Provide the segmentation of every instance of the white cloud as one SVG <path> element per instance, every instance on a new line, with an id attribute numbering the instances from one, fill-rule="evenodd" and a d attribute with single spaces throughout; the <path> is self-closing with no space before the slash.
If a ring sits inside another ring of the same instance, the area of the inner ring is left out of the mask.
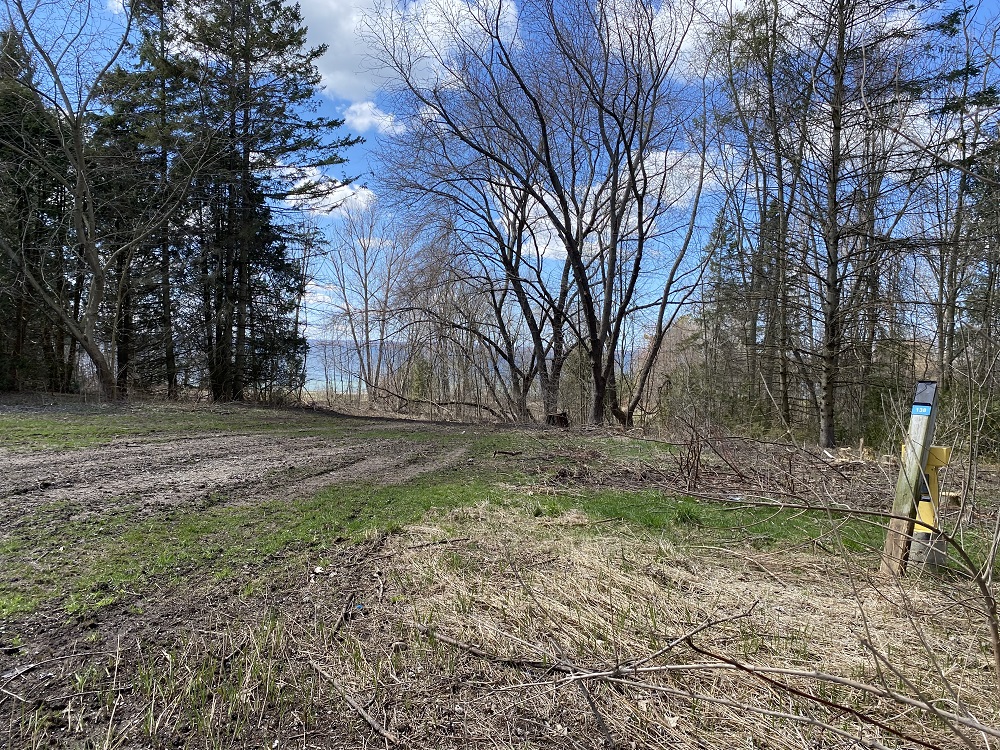
<path id="1" fill-rule="evenodd" d="M 422 37 L 414 48 L 426 54 L 448 56 L 463 49 L 486 51 L 492 44 L 492 35 L 496 34 L 509 46 L 516 44 L 518 20 L 517 6 L 512 0 L 417 0 L 404 7 L 400 19 L 410 29 L 418 28 Z"/>
<path id="2" fill-rule="evenodd" d="M 421 39 L 407 39 L 405 44 L 421 55 L 435 49 L 446 54 L 453 49 L 457 40 L 467 43 L 476 37 L 476 26 L 501 9 L 501 24 L 512 33 L 516 26 L 517 13 L 513 0 L 415 0 L 411 3 L 394 0 L 300 0 L 301 11 L 308 27 L 310 44 L 327 44 L 328 52 L 317 62 L 326 93 L 331 99 L 359 103 L 372 101 L 382 85 L 396 78 L 393 71 L 380 63 L 372 48 L 372 27 L 403 22 L 410 25 L 419 19 Z"/>
<path id="3" fill-rule="evenodd" d="M 538 263 L 545 259 L 561 259 L 566 257 L 565 245 L 558 231 L 551 222 L 543 206 L 533 199 L 528 207 L 528 239 L 529 247 L 533 247 Z"/>
<path id="4" fill-rule="evenodd" d="M 303 170 L 290 170 L 282 176 L 299 178 L 294 187 L 302 189 L 311 183 L 319 185 L 330 186 L 332 189 L 322 191 L 322 195 L 314 197 L 307 197 L 303 195 L 293 195 L 287 199 L 288 204 L 297 209 L 316 215 L 341 215 L 346 208 L 354 206 L 363 208 L 371 204 L 375 199 L 375 193 L 364 186 L 356 186 L 352 184 L 338 184 L 332 185 L 329 177 L 314 166 Z M 273 169 L 274 175 L 282 175 L 283 166 L 279 166 Z"/>
<path id="5" fill-rule="evenodd" d="M 317 63 L 328 95 L 334 99 L 343 99 L 354 102 L 371 99 L 384 78 L 384 73 L 372 65 L 368 57 L 370 51 L 361 34 L 363 18 L 375 12 L 377 0 L 300 0 L 301 11 L 307 27 L 310 45 L 325 44 L 330 49 Z"/>
<path id="6" fill-rule="evenodd" d="M 384 112 L 371 100 L 352 104 L 345 110 L 344 117 L 347 126 L 354 132 L 367 132 L 373 129 L 382 134 L 397 135 L 405 131 L 405 126 L 396 119 L 394 115 Z"/>
<path id="7" fill-rule="evenodd" d="M 651 196 L 657 196 L 664 208 L 684 210 L 690 208 L 700 191 L 710 191 L 718 185 L 712 174 L 711 164 L 716 154 L 707 154 L 704 158 L 708 163 L 703 165 L 703 157 L 696 152 L 675 150 L 651 152 L 644 159 L 647 183 L 643 192 Z M 706 176 L 701 177 L 704 169 Z"/>
<path id="8" fill-rule="evenodd" d="M 376 194 L 365 186 L 344 185 L 334 191 L 327 199 L 327 211 L 332 210 L 335 215 L 342 215 L 345 211 L 354 209 L 363 210 L 376 201 Z"/>
<path id="9" fill-rule="evenodd" d="M 360 103 L 371 101 L 384 83 L 395 78 L 394 71 L 380 63 L 372 48 L 372 28 L 385 23 L 390 25 L 406 19 L 420 18 L 424 25 L 421 31 L 427 37 L 418 41 L 423 48 L 429 43 L 451 49 L 454 34 L 470 33 L 477 0 L 416 0 L 412 3 L 395 0 L 300 0 L 299 4 L 308 29 L 310 44 L 326 44 L 329 51 L 317 62 L 326 94 L 332 99 Z M 504 3 L 504 20 L 517 17 L 510 0 L 486 0 Z M 409 45 L 417 40 L 408 40 Z"/>

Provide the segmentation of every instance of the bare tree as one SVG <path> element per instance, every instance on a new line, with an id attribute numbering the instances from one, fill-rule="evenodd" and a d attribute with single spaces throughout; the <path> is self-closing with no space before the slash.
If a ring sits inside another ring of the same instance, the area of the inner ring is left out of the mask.
<path id="1" fill-rule="evenodd" d="M 667 6 L 658 9 L 632 1 L 591 6 L 537 2 L 518 7 L 486 3 L 458 8 L 431 3 L 410 10 L 384 9 L 372 22 L 374 42 L 401 82 L 396 109 L 437 135 L 436 149 L 459 146 L 489 166 L 493 184 L 527 196 L 546 224 L 546 258 L 567 262 L 577 301 L 573 327 L 589 362 L 594 389 L 590 420 L 600 424 L 608 411 L 627 425 L 639 401 L 635 397 L 623 408 L 619 394 L 620 347 L 641 310 L 657 310 L 651 322 L 654 340 L 662 334 L 693 270 L 688 264 L 693 221 L 682 221 L 679 240 L 674 212 L 681 206 L 696 206 L 704 172 L 696 166 L 694 188 L 682 196 L 676 186 L 692 176 L 685 154 L 703 152 L 704 137 L 692 139 L 684 127 L 703 101 L 689 95 L 680 64 L 684 39 L 692 18 L 690 8 Z"/>
<path id="2" fill-rule="evenodd" d="M 545 414 L 557 413 L 561 372 L 571 345 L 566 336 L 573 289 L 568 258 L 554 258 L 544 235 L 547 226 L 532 195 L 490 161 L 482 158 L 460 143 L 454 143 L 427 121 L 418 120 L 387 149 L 382 158 L 388 168 L 384 183 L 402 199 L 404 214 L 432 221 L 440 237 L 434 258 L 452 266 L 452 270 L 472 292 L 484 298 L 494 315 L 488 327 L 477 324 L 477 333 L 503 364 L 496 374 L 509 394 L 519 419 L 529 419 L 528 392 L 537 376 Z M 509 149 L 499 141 L 493 147 L 501 152 Z"/>
<path id="3" fill-rule="evenodd" d="M 364 387 L 369 405 L 378 402 L 389 359 L 388 348 L 392 346 L 398 323 L 394 315 L 402 303 L 401 296 L 408 279 L 407 270 L 412 261 L 418 231 L 394 229 L 372 201 L 350 201 L 341 208 L 343 218 L 340 242 L 334 246 L 329 263 L 334 282 L 330 290 L 334 307 L 329 329 L 335 339 L 345 338 L 351 347 L 356 371 L 345 375 L 356 376 L 359 382 L 359 400 Z"/>

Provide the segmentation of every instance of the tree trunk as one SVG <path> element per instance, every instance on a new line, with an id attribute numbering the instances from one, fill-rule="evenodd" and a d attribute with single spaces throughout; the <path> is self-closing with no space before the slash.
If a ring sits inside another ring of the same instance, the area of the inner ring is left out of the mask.
<path id="1" fill-rule="evenodd" d="M 160 245 L 160 291 L 161 323 L 165 362 L 165 377 L 167 388 L 167 396 L 169 400 L 177 400 L 179 396 L 179 382 L 173 334 L 173 325 L 171 283 L 170 274 L 170 246 L 166 231 L 164 229 Z"/>
<path id="2" fill-rule="evenodd" d="M 174 339 L 172 307 L 172 293 L 170 253 L 170 240 L 168 224 L 164 223 L 159 230 L 159 272 L 162 340 L 164 348 L 164 371 L 168 400 L 175 400 L 179 399 L 178 378 Z M 169 176 L 169 158 L 168 147 L 165 137 L 168 125 L 168 107 L 169 101 L 166 75 L 160 74 L 158 82 L 158 112 L 160 139 L 158 159 L 161 179 L 167 180 Z M 159 55 L 161 60 L 167 60 L 166 30 L 167 26 L 165 2 L 160 2 L 156 8 L 159 27 Z"/>
<path id="3" fill-rule="evenodd" d="M 835 410 L 841 341 L 841 304 L 840 252 L 841 232 L 839 224 L 839 194 L 842 160 L 842 138 L 845 94 L 847 18 L 846 0 L 838 0 L 834 10 L 836 16 L 834 33 L 836 37 L 836 52 L 831 64 L 832 86 L 830 102 L 831 132 L 830 161 L 827 174 L 825 216 L 823 220 L 823 237 L 826 267 L 822 285 L 821 306 L 823 325 L 821 352 L 819 444 L 823 447 L 834 447 L 836 443 L 835 428 Z"/>
<path id="4" fill-rule="evenodd" d="M 116 332 L 116 379 L 117 395 L 122 398 L 128 398 L 130 369 L 132 365 L 133 328 L 132 294 L 129 259 L 123 253 L 119 258 L 119 289 L 118 310 Z"/>

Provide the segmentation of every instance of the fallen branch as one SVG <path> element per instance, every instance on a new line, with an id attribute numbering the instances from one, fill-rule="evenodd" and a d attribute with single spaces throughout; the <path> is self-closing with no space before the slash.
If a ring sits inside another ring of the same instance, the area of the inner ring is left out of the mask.
<path id="1" fill-rule="evenodd" d="M 34 663 L 17 667 L 10 671 L 0 676 L 0 680 L 4 680 L 0 684 L 0 688 L 4 688 L 11 682 L 18 677 L 28 673 L 46 664 L 58 661 L 81 657 L 92 656 L 109 656 L 114 655 L 109 652 L 83 652 L 72 654 L 48 658 Z"/>
<path id="2" fill-rule="evenodd" d="M 570 675 L 578 674 L 579 670 L 570 665 L 553 662 L 515 658 L 502 657 L 488 652 L 475 645 L 460 641 L 440 633 L 428 626 L 417 624 L 415 626 L 417 631 L 435 640 L 455 647 L 465 651 L 479 658 L 498 664 L 525 669 L 538 669 Z"/>
<path id="3" fill-rule="evenodd" d="M 877 687 L 849 679 L 814 671 L 773 668 L 760 668 L 718 655 L 697 646 L 688 638 L 687 645 L 701 655 L 716 659 L 732 668 L 750 675 L 774 688 L 823 705 L 832 709 L 848 713 L 864 723 L 868 723 L 903 740 L 934 749 L 938 747 L 894 728 L 857 709 L 802 691 L 787 683 L 773 679 L 770 674 L 811 679 L 837 684 L 933 713 L 980 732 L 1000 739 L 1000 730 L 985 725 L 974 719 L 964 717 L 939 709 L 924 701 L 917 700 L 890 690 Z"/>
<path id="4" fill-rule="evenodd" d="M 22 696 L 6 689 L 6 688 L 0 686 L 0 693 L 10 697 L 22 703 L 28 703 L 28 700 Z"/>
<path id="5" fill-rule="evenodd" d="M 375 732 L 390 744 L 399 744 L 400 740 L 397 736 L 388 730 L 349 694 L 343 690 L 335 678 L 331 674 L 313 660 L 309 660 L 311 665 L 319 674 L 325 678 L 335 687 L 347 704 L 357 712 Z"/>
<path id="6" fill-rule="evenodd" d="M 844 730 L 810 716 L 762 708 L 754 705 L 695 691 L 676 689 L 653 683 L 640 682 L 623 678 L 609 678 L 608 681 L 622 688 L 636 688 L 677 698 L 686 701 L 695 701 L 718 705 L 737 710 L 741 713 L 750 713 L 816 727 L 834 734 L 852 743 L 874 750 L 888 750 L 886 746 L 876 741 L 860 737 L 855 733 Z"/>
<path id="7" fill-rule="evenodd" d="M 453 538 L 428 542 L 410 546 L 405 549 L 410 550 L 414 550 L 437 546 L 441 546 L 448 545 L 460 542 L 465 542 L 470 541 L 470 537 L 457 537 Z"/>
<path id="8" fill-rule="evenodd" d="M 630 669 L 633 671 L 668 652 L 681 643 L 686 641 L 703 631 L 712 627 L 748 617 L 754 612 L 760 601 L 755 601 L 746 611 L 732 616 L 704 623 L 698 626 L 684 634 L 674 639 L 664 647 L 656 651 L 640 660 L 635 662 L 630 665 Z"/>
<path id="9" fill-rule="evenodd" d="M 339 631 L 349 620 L 353 611 L 353 607 L 356 597 L 356 595 L 352 592 L 347 597 L 339 618 L 338 618 L 331 635 L 335 636 Z"/>
<path id="10" fill-rule="evenodd" d="M 382 392 L 398 400 L 403 404 L 413 403 L 417 404 L 430 405 L 445 411 L 447 406 L 467 406 L 471 408 L 477 408 L 487 412 L 498 420 L 511 421 L 508 416 L 485 404 L 462 400 L 453 400 L 439 401 L 414 397 L 407 397 L 381 385 L 370 383 L 365 380 L 366 387 Z"/>

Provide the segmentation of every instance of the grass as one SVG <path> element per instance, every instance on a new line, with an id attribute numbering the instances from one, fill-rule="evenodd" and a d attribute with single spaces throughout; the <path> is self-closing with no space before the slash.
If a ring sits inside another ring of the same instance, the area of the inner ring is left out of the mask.
<path id="1" fill-rule="evenodd" d="M 17 614 L 29 613 L 35 610 L 39 604 L 39 599 L 30 597 L 23 592 L 15 590 L 0 588 L 0 619 L 5 619 Z"/>
<path id="2" fill-rule="evenodd" d="M 135 669 L 135 689 L 144 699 L 143 734 L 162 743 L 169 737 L 169 729 L 179 724 L 189 726 L 209 746 L 231 747 L 233 740 L 258 734 L 263 723 L 287 724 L 291 718 L 305 724 L 313 719 L 310 715 L 293 717 L 296 708 L 305 704 L 312 711 L 312 685 L 300 680 L 298 674 L 289 668 L 293 649 L 282 619 L 272 610 L 257 622 L 224 629 L 207 641 L 202 637 L 193 637 L 182 645 L 169 649 L 138 649 L 138 662 Z"/>
<path id="3" fill-rule="evenodd" d="M 678 543 L 720 542 L 750 545 L 757 548 L 783 547 L 826 542 L 832 546 L 836 543 L 834 536 L 841 541 L 847 551 L 858 553 L 880 549 L 884 532 L 880 524 L 861 518 L 832 516 L 822 511 L 782 510 L 722 502 L 702 501 L 689 497 L 672 497 L 656 491 L 625 492 L 607 490 L 551 496 L 536 504 L 535 515 L 558 515 L 572 508 L 578 508 L 594 519 L 617 518 L 639 528 L 665 533 Z"/>
<path id="4" fill-rule="evenodd" d="M 179 435 L 214 432 L 313 435 L 334 438 L 350 435 L 354 439 L 406 440 L 434 444 L 449 444 L 457 438 L 453 432 L 433 430 L 426 422 L 389 419 L 379 420 L 340 416 L 325 412 L 292 408 L 266 408 L 236 404 L 220 406 L 179 403 L 157 403 L 153 404 L 81 404 L 72 409 L 39 408 L 0 414 L 0 446 L 14 450 L 73 449 L 105 445 L 117 439 L 136 438 L 169 440 Z"/>
<path id="5" fill-rule="evenodd" d="M 361 482 L 327 488 L 310 498 L 245 504 L 211 491 L 197 505 L 143 514 L 124 497 L 117 514 L 87 518 L 86 507 L 57 502 L 38 508 L 0 547 L 9 564 L 0 573 L 0 613 L 8 616 L 55 604 L 74 615 L 85 615 L 141 593 L 157 581 L 180 581 L 197 574 L 219 581 L 241 575 L 243 570 L 278 565 L 283 556 L 313 554 L 339 541 L 398 529 L 421 518 L 428 511 L 479 503 L 488 498 L 521 503 L 538 515 L 557 515 L 576 507 L 596 519 L 618 518 L 635 527 L 663 534 L 682 544 L 748 544 L 758 548 L 804 544 L 827 538 L 837 527 L 848 550 L 861 551 L 880 546 L 881 529 L 864 521 L 831 519 L 822 514 L 772 510 L 705 502 L 651 491 L 574 490 L 535 499 L 527 488 L 534 480 L 495 452 L 553 456 L 552 466 L 589 451 L 598 461 L 611 454 L 651 459 L 663 453 L 658 443 L 566 436 L 561 433 L 436 431 L 388 422 L 383 431 L 368 422 L 338 419 L 306 412 L 235 408 L 217 411 L 167 407 L 140 411 L 18 417 L 19 428 L 7 436 L 7 443 L 22 447 L 78 447 L 123 435 L 170 436 L 184 431 L 243 430 L 309 431 L 355 439 L 417 437 L 443 445 L 467 442 L 476 465 L 425 475 L 401 486 L 380 487 Z M 253 580 L 248 582 L 248 593 L 256 590 Z"/>
<path id="6" fill-rule="evenodd" d="M 38 505 L 1 532 L 0 618 L 12 618 L 2 638 L 20 642 L 18 616 L 46 609 L 48 631 L 94 651 L 51 667 L 66 684 L 20 681 L 8 687 L 67 697 L 63 712 L 8 701 L 12 747 L 46 746 L 64 730 L 85 746 L 218 747 L 284 745 L 288 738 L 326 732 L 359 745 L 375 735 L 342 698 L 349 692 L 389 729 L 421 746 L 467 746 L 466 726 L 493 738 L 516 726 L 527 732 L 516 744 L 559 744 L 566 717 L 577 716 L 577 737 L 599 738 L 585 691 L 557 689 L 558 673 L 541 675 L 480 660 L 413 630 L 412 622 L 431 622 L 438 631 L 495 652 L 599 667 L 659 652 L 665 661 L 695 659 L 675 638 L 705 623 L 719 623 L 696 636 L 698 643 L 742 660 L 845 669 L 865 680 L 868 662 L 852 646 L 853 580 L 824 557 L 780 554 L 797 548 L 845 551 L 871 570 L 869 551 L 881 548 L 883 530 L 875 523 L 834 513 L 764 508 L 604 486 L 628 460 L 655 461 L 667 452 L 662 444 L 557 432 L 503 431 L 331 418 L 306 412 L 153 408 L 150 413 L 29 414 L 4 444 L 22 449 L 94 445 L 124 435 L 159 439 L 190 431 L 267 431 L 468 448 L 460 463 L 390 487 L 364 480 L 327 488 L 307 498 L 252 501 L 212 490 L 179 506 L 150 511 L 128 496 L 102 516 L 82 501 Z M 593 681 L 592 695 L 616 737 L 636 739 L 636 747 L 675 746 L 668 730 L 676 727 L 719 744 L 757 731 L 766 745 L 774 726 L 741 710 L 722 714 L 682 693 L 669 706 L 644 689 Z M 664 674 L 647 679 L 756 703 L 771 699 L 744 676 Z M 966 621 L 948 626 L 964 640 L 952 646 L 944 628 L 927 630 L 960 669 L 978 642 Z M 876 605 L 871 627 L 899 637 L 909 655 L 914 640 L 901 630 L 908 612 Z M 840 571 L 839 596 L 829 597 L 827 568 Z M 217 581 L 225 581 L 221 597 L 201 595 Z M 345 614 L 356 596 L 365 604 L 359 615 Z M 177 622 L 161 631 L 164 606 Z M 122 615 L 136 626 L 118 637 Z M 562 466 L 572 470 L 565 482 L 552 479 Z M 307 576 L 320 565 L 329 567 L 330 576 Z M 177 602 L 154 598 L 160 588 Z"/>
<path id="7" fill-rule="evenodd" d="M 321 434 L 333 437 L 343 433 L 344 424 L 325 415 L 301 410 L 260 409 L 237 406 L 219 407 L 199 407 L 183 404 L 156 404 L 133 407 L 126 405 L 91 405 L 72 410 L 41 410 L 0 414 L 0 446 L 17 450 L 72 449 L 103 445 L 121 438 L 169 439 L 190 432 L 289 432 Z"/>
<path id="8" fill-rule="evenodd" d="M 932 718 L 831 684 L 795 682 L 803 701 L 781 688 L 786 679 L 768 685 L 737 670 L 696 669 L 705 656 L 693 653 L 691 643 L 743 663 L 843 674 L 878 685 L 879 675 L 857 640 L 863 636 L 903 651 L 905 658 L 894 661 L 907 681 L 895 689 L 925 696 L 949 695 L 926 660 L 961 670 L 977 635 L 952 620 L 947 628 L 924 628 L 924 652 L 913 632 L 915 618 L 932 624 L 939 613 L 926 605 L 938 597 L 929 590 L 913 610 L 897 604 L 896 590 L 878 579 L 859 578 L 847 558 L 831 564 L 825 556 L 735 550 L 735 555 L 721 554 L 718 548 L 687 549 L 662 537 L 735 534 L 733 518 L 765 521 L 754 512 L 646 495 L 648 516 L 623 534 L 617 525 L 580 522 L 579 513 L 551 520 L 566 509 L 594 504 L 597 517 L 626 515 L 637 499 L 622 493 L 586 493 L 549 499 L 534 522 L 516 509 L 478 508 L 427 521 L 395 541 L 394 565 L 409 605 L 393 618 L 427 624 L 435 635 L 424 642 L 411 636 L 399 654 L 347 630 L 367 659 L 348 658 L 329 648 L 325 656 L 333 673 L 353 675 L 397 723 L 414 733 L 454 736 L 470 725 L 499 738 L 498 746 L 536 746 L 518 736 L 505 743 L 502 727 L 524 726 L 525 714 L 546 732 L 599 711 L 616 742 L 645 748 L 680 747 L 692 737 L 711 747 L 846 747 L 865 730 L 863 720 L 868 715 L 928 737 L 939 747 L 955 746 Z M 975 672 L 961 677 L 962 686 L 987 717 L 996 711 L 988 676 Z M 814 728 L 755 714 L 761 708 L 828 722 L 849 732 L 843 744 Z M 585 672 L 601 673 L 635 663 L 648 670 L 644 678 L 587 681 L 591 694 L 572 688 Z M 421 696 L 439 712 L 444 689 L 447 703 L 464 709 L 454 727 L 428 721 Z M 554 665 L 572 663 L 579 669 L 569 678 L 556 671 L 517 669 L 502 657 Z M 582 731 L 578 725 L 570 733 L 585 744 L 600 744 L 602 729 L 592 724 Z M 776 528 L 754 525 L 789 537 L 800 518 L 781 516 L 772 520 Z M 816 695 L 857 710 L 860 714 L 828 709 L 806 697 Z M 469 538 L 469 542 L 445 546 L 420 545 L 443 537 Z M 379 694 L 380 673 L 393 676 L 385 693 Z M 864 633 L 857 630 L 860 607 L 867 607 Z M 413 696 L 411 704 L 394 702 L 384 694 Z M 439 680 L 439 692 L 427 690 L 428 674 Z M 713 695 L 730 704 L 712 705 Z M 659 699 L 657 685 L 670 693 Z"/>
<path id="9" fill-rule="evenodd" d="M 422 476 L 403 486 L 375 487 L 361 483 L 332 487 L 304 499 L 242 504 L 217 496 L 195 508 L 176 509 L 139 517 L 127 507 L 117 515 L 81 520 L 61 520 L 56 528 L 41 522 L 24 524 L 17 537 L 5 543 L 4 554 L 11 563 L 0 574 L 0 614 L 12 615 L 57 602 L 68 614 L 83 616 L 140 593 L 159 581 L 179 581 L 202 572 L 217 580 L 232 578 L 246 570 L 282 564 L 282 557 L 320 553 L 336 543 L 397 530 L 420 519 L 429 511 L 503 500 L 505 491 L 481 476 L 466 476 L 453 470 Z M 757 548 L 806 544 L 830 535 L 836 522 L 819 514 L 729 506 L 647 492 L 594 491 L 534 498 L 524 494 L 519 500 L 537 515 L 556 516 L 576 507 L 595 519 L 618 518 L 638 528 L 666 535 L 678 544 L 749 544 Z M 841 535 L 858 549 L 878 546 L 881 532 L 877 527 L 855 520 L 839 522 Z M 73 508 L 40 508 L 38 517 L 71 516 Z"/>
<path id="10" fill-rule="evenodd" d="M 742 544 L 758 548 L 841 543 L 848 552 L 863 553 L 881 548 L 884 533 L 877 519 L 844 518 L 820 512 L 772 509 L 667 496 L 660 492 L 568 488 L 537 499 L 528 488 L 537 479 L 506 455 L 542 457 L 546 466 L 579 464 L 581 460 L 662 459 L 670 447 L 653 441 L 636 441 L 622 437 L 592 437 L 554 431 L 481 432 L 474 428 L 430 429 L 423 423 L 378 422 L 339 418 L 307 411 L 158 404 L 136 408 L 92 406 L 85 409 L 0 415 L 3 444 L 17 449 L 74 448 L 105 443 L 118 437 L 170 438 L 186 432 L 266 431 L 368 439 L 423 441 L 443 446 L 467 444 L 477 467 L 423 476 L 401 487 L 376 487 L 363 483 L 328 488 L 309 499 L 243 504 L 211 492 L 197 506 L 141 515 L 125 506 L 116 515 L 71 521 L 81 508 L 42 506 L 0 545 L 0 553 L 16 562 L 0 572 L 0 614 L 9 615 L 33 610 L 43 602 L 59 600 L 68 611 L 78 613 L 106 606 L 159 577 L 180 578 L 196 570 L 207 570 L 215 580 L 229 578 L 242 568 L 294 550 L 316 550 L 340 538 L 358 538 L 372 532 L 392 531 L 418 519 L 431 508 L 448 508 L 512 494 L 537 515 L 554 516 L 576 507 L 595 519 L 615 518 L 682 543 Z"/>
<path id="11" fill-rule="evenodd" d="M 194 509 L 173 510 L 137 518 L 133 511 L 87 520 L 64 520 L 54 529 L 42 522 L 25 524 L 16 539 L 5 543 L 5 556 L 12 562 L 0 572 L 0 613 L 28 612 L 46 602 L 58 601 L 69 614 L 85 614 L 117 602 L 150 586 L 155 579 L 180 579 L 198 571 L 208 571 L 216 579 L 229 578 L 245 567 L 257 567 L 285 554 L 319 550 L 346 539 L 359 539 L 374 533 L 395 530 L 418 519 L 431 508 L 443 509 L 478 502 L 489 496 L 490 488 L 477 479 L 464 479 L 447 472 L 421 478 L 399 487 L 373 487 L 365 484 L 331 487 L 309 498 L 286 501 L 276 500 L 248 505 L 220 502 Z M 49 507 L 37 513 L 40 518 L 53 512 Z"/>
<path id="12" fill-rule="evenodd" d="M 445 509 L 492 500 L 518 503 L 536 515 L 556 516 L 576 507 L 594 519 L 618 518 L 638 529 L 663 535 L 678 544 L 738 545 L 766 549 L 817 544 L 862 555 L 881 548 L 884 533 L 877 519 L 846 518 L 817 511 L 781 510 L 668 496 L 661 492 L 569 488 L 539 497 L 530 491 L 537 478 L 522 468 L 528 464 L 508 460 L 507 453 L 543 458 L 546 466 L 627 458 L 656 461 L 668 450 L 658 442 L 582 436 L 552 431 L 483 432 L 471 429 L 434 430 L 421 423 L 406 424 L 345 419 L 305 411 L 156 405 L 133 410 L 114 408 L 83 413 L 52 413 L 0 416 L 0 435 L 6 426 L 5 444 L 18 448 L 77 447 L 105 442 L 119 436 L 171 437 L 183 432 L 240 431 L 305 432 L 333 437 L 421 440 L 442 446 L 467 444 L 476 466 L 424 475 L 402 486 L 380 487 L 361 482 L 326 489 L 309 498 L 244 504 L 218 493 L 208 493 L 198 505 L 145 514 L 129 506 L 126 497 L 115 515 L 72 520 L 87 509 L 54 503 L 39 508 L 0 544 L 0 553 L 11 562 L 0 571 L 0 616 L 11 616 L 56 603 L 70 614 L 84 615 L 140 593 L 157 581 L 180 581 L 191 575 L 205 575 L 217 581 L 239 576 L 245 569 L 278 564 L 283 556 L 313 554 L 337 542 L 398 529 L 423 517 L 430 509 Z"/>

